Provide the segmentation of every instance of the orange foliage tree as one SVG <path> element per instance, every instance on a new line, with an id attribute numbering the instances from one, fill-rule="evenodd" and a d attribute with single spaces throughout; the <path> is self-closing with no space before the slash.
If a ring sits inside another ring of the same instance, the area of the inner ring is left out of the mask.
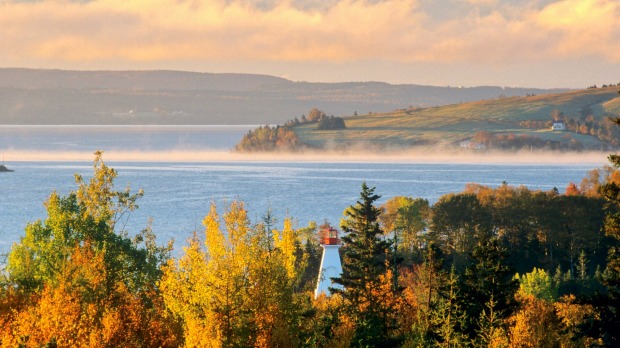
<path id="1" fill-rule="evenodd" d="M 45 221 L 38 221 L 27 226 L 25 235 L 12 248 L 8 258 L 6 283 L 0 289 L 2 301 L 0 320 L 3 324 L 0 340 L 3 346 L 15 346 L 19 345 L 37 347 L 47 345 L 97 347 L 102 346 L 115 346 L 121 343 L 128 346 L 177 346 L 175 323 L 169 320 L 155 284 L 161 273 L 159 267 L 168 256 L 170 247 L 157 247 L 153 233 L 148 228 L 136 234 L 133 240 L 126 236 L 126 231 L 117 231 L 116 225 L 136 208 L 136 201 L 143 193 L 131 194 L 129 187 L 123 191 L 114 191 L 115 171 L 104 164 L 98 151 L 95 156 L 93 179 L 87 182 L 77 175 L 78 190 L 64 197 L 53 192 L 46 204 L 48 216 Z"/>

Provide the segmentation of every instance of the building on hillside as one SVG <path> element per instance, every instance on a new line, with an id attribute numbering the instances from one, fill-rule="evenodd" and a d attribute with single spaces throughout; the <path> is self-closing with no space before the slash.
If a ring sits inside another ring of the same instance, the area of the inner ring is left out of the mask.
<path id="1" fill-rule="evenodd" d="M 564 131 L 566 130 L 566 126 L 565 122 L 561 121 L 554 121 L 551 128 L 552 131 Z"/>
<path id="2" fill-rule="evenodd" d="M 474 141 L 470 139 L 466 140 L 464 140 L 460 142 L 460 148 L 466 149 L 481 150 L 486 150 L 487 146 L 483 143 L 479 143 Z"/>
<path id="3" fill-rule="evenodd" d="M 329 288 L 336 288 L 343 289 L 342 285 L 333 283 L 332 278 L 340 277 L 342 273 L 342 268 L 339 250 L 342 245 L 338 235 L 338 231 L 334 228 L 328 225 L 320 231 L 320 243 L 323 248 L 323 252 L 318 276 L 317 287 L 315 291 L 315 299 L 322 293 L 324 293 L 328 296 L 332 295 Z"/>

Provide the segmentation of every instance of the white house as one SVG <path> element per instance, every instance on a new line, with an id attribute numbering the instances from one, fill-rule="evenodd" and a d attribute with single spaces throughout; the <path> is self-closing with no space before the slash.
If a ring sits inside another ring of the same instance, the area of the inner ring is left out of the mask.
<path id="1" fill-rule="evenodd" d="M 562 121 L 554 121 L 551 128 L 552 131 L 564 131 L 566 130 L 566 126 L 564 122 Z"/>
<path id="2" fill-rule="evenodd" d="M 464 140 L 460 142 L 460 148 L 478 150 L 485 150 L 486 148 L 486 144 L 482 143 L 475 142 L 471 140 Z"/>

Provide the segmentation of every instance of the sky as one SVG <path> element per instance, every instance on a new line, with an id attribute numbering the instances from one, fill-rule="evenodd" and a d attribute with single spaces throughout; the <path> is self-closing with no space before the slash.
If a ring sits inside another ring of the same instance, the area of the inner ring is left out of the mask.
<path id="1" fill-rule="evenodd" d="M 78 70 L 176 70 L 219 73 L 256 73 L 282 77 L 295 81 L 323 82 L 380 81 L 396 84 L 416 84 L 440 86 L 487 86 L 578 88 L 620 82 L 620 0 L 263 0 L 0 0 L 0 67 L 48 68 Z"/>

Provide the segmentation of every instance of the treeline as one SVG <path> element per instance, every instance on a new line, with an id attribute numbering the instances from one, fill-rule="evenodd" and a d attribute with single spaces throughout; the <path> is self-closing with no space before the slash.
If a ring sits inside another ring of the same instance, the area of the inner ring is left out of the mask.
<path id="1" fill-rule="evenodd" d="M 559 194 L 557 190 L 545 191 L 532 191 L 524 187 L 515 187 L 505 184 L 496 189 L 476 184 L 468 184 L 464 192 L 444 195 L 430 207 L 427 201 L 405 197 L 396 197 L 387 201 L 380 219 L 388 231 L 396 231 L 401 241 L 399 251 L 413 263 L 420 262 L 425 247 L 431 242 L 440 247 L 443 253 L 458 270 L 464 269 L 469 263 L 473 249 L 480 239 L 496 235 L 509 250 L 508 260 L 519 273 L 528 272 L 537 267 L 553 272 L 557 269 L 574 273 L 577 261 L 582 252 L 587 256 L 590 276 L 594 274 L 596 268 L 604 267 L 607 260 L 607 249 L 611 241 L 603 232 L 605 202 L 602 198 L 575 194 Z"/>
<path id="2" fill-rule="evenodd" d="M 256 152 L 287 151 L 300 150 L 308 147 L 308 145 L 301 142 L 293 128 L 300 125 L 315 123 L 317 124 L 316 130 L 335 130 L 347 128 L 342 117 L 333 116 L 327 116 L 324 112 L 314 108 L 306 115 L 301 115 L 301 120 L 297 118 L 288 121 L 283 125 L 270 126 L 265 125 L 249 131 L 235 147 L 236 150 L 242 152 Z"/>
<path id="3" fill-rule="evenodd" d="M 242 152 L 266 152 L 278 150 L 286 151 L 295 150 L 303 147 L 302 144 L 292 128 L 289 126 L 271 126 L 265 125 L 249 131 L 236 146 L 235 149 Z"/>
<path id="4" fill-rule="evenodd" d="M 555 150 L 564 150 L 579 151 L 584 149 L 583 143 L 573 138 L 567 133 L 563 138 L 564 141 L 560 141 L 544 140 L 538 137 L 525 135 L 515 135 L 514 133 L 500 134 L 495 134 L 485 131 L 477 131 L 472 138 L 473 146 L 481 144 L 487 149 L 514 150 L 526 149 Z"/>
<path id="5" fill-rule="evenodd" d="M 346 127 L 345 123 L 343 118 L 334 116 L 332 114 L 332 116 L 321 118 L 319 121 L 316 129 L 319 130 L 334 130 L 345 129 Z"/>
<path id="6" fill-rule="evenodd" d="M 177 259 L 171 257 L 172 244 L 159 247 L 149 227 L 131 237 L 121 227 L 143 193 L 114 189 L 115 171 L 106 166 L 97 152 L 92 180 L 77 177 L 78 189 L 63 197 L 53 192 L 46 203 L 47 217 L 26 226 L 25 235 L 12 247 L 0 283 L 0 346 L 47 347 L 87 346 L 164 347 L 469 347 L 574 347 L 618 346 L 620 257 L 617 252 L 620 232 L 619 173 L 611 167 L 593 171 L 580 184 L 570 184 L 565 195 L 556 190 L 534 191 L 506 184 L 495 188 L 470 183 L 464 192 L 444 195 L 434 205 L 421 198 L 393 197 L 380 206 L 375 189 L 363 184 L 359 200 L 344 211 L 341 255 L 343 272 L 334 282 L 345 287 L 330 296 L 313 297 L 321 255 L 316 225 L 296 229 L 288 217 L 277 230 L 271 213 L 252 224 L 242 202 L 232 202 L 222 214 L 213 203 L 204 221 L 205 233 L 195 234 Z"/>
<path id="7" fill-rule="evenodd" d="M 316 130 L 332 130 L 345 129 L 346 127 L 343 117 L 333 116 L 335 115 L 328 116 L 322 111 L 314 108 L 309 111 L 308 116 L 304 115 L 301 116 L 301 119 L 295 118 L 286 122 L 285 125 L 290 126 L 295 126 L 312 123 L 317 123 Z"/>
<path id="8" fill-rule="evenodd" d="M 526 120 L 519 122 L 520 126 L 530 129 L 550 129 L 554 121 L 563 121 L 566 127 L 566 131 L 579 134 L 594 136 L 602 142 L 615 147 L 620 145 L 620 130 L 611 118 L 605 117 L 597 119 L 591 114 L 591 110 L 586 108 L 581 111 L 580 117 L 570 117 L 556 110 L 552 115 L 553 120 L 546 121 L 538 120 Z"/>

